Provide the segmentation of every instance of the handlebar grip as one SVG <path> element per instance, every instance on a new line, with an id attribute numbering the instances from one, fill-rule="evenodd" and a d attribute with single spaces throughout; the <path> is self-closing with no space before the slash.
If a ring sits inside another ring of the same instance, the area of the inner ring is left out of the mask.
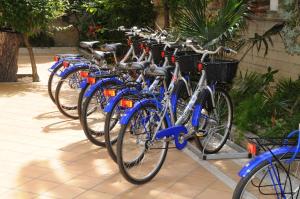
<path id="1" fill-rule="evenodd" d="M 237 54 L 237 52 L 229 48 L 225 47 L 223 47 L 223 50 L 227 53 L 232 53 Z"/>

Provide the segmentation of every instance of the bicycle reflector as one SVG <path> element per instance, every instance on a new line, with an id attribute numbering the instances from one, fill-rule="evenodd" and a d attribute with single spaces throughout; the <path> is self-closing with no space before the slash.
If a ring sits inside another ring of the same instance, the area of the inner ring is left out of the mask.
<path id="1" fill-rule="evenodd" d="M 161 57 L 164 58 L 165 56 L 165 51 L 161 51 Z"/>
<path id="2" fill-rule="evenodd" d="M 84 78 L 87 78 L 89 73 L 86 71 L 80 71 L 80 76 Z"/>
<path id="3" fill-rule="evenodd" d="M 96 78 L 94 77 L 87 77 L 87 83 L 91 84 L 95 84 L 96 80 Z"/>
<path id="4" fill-rule="evenodd" d="M 128 38 L 127 43 L 129 47 L 132 43 L 132 40 L 130 39 L 129 40 Z"/>
<path id="5" fill-rule="evenodd" d="M 132 108 L 133 106 L 133 100 L 125 99 L 121 99 L 120 104 L 121 107 L 126 108 Z"/>
<path id="6" fill-rule="evenodd" d="M 174 63 L 176 62 L 176 59 L 174 55 L 172 55 L 171 58 L 171 62 Z"/>
<path id="7" fill-rule="evenodd" d="M 69 67 L 70 63 L 67 61 L 63 61 L 63 67 L 65 68 Z"/>
<path id="8" fill-rule="evenodd" d="M 203 64 L 202 63 L 198 63 L 197 68 L 198 72 L 201 72 L 203 69 Z"/>
<path id="9" fill-rule="evenodd" d="M 60 57 L 59 59 L 59 56 L 55 55 L 57 56 L 54 56 L 54 60 L 55 62 L 59 61 Z"/>
<path id="10" fill-rule="evenodd" d="M 140 45 L 140 49 L 144 49 L 144 44 L 142 42 Z"/>
<path id="11" fill-rule="evenodd" d="M 116 90 L 114 89 L 104 89 L 104 93 L 103 91 L 105 97 L 112 97 L 116 96 Z"/>
<path id="12" fill-rule="evenodd" d="M 252 143 L 248 143 L 247 148 L 249 153 L 253 155 L 253 156 L 257 155 L 257 148 L 256 144 Z"/>

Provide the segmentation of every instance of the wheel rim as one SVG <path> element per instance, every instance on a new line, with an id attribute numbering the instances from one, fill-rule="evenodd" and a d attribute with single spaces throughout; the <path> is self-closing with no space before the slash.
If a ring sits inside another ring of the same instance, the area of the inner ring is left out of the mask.
<path id="1" fill-rule="evenodd" d="M 215 95 L 215 110 L 208 112 L 206 109 L 202 110 L 203 118 L 202 116 L 201 125 L 207 131 L 207 135 L 202 139 L 199 141 L 201 141 L 201 145 L 208 151 L 213 151 L 219 149 L 227 139 L 230 132 L 231 125 L 232 119 L 232 114 L 231 105 L 229 100 L 227 96 L 222 92 L 216 92 Z"/>
<path id="2" fill-rule="evenodd" d="M 272 164 L 268 164 L 264 166 L 256 172 L 254 174 L 247 182 L 243 188 L 241 192 L 240 199 L 250 199 L 256 198 L 260 199 L 283 198 L 283 197 L 288 198 L 295 199 L 299 197 L 300 195 L 297 195 L 297 191 L 299 190 L 300 177 L 299 173 L 300 169 L 300 161 L 298 158 L 290 164 L 286 161 L 288 160 L 279 159 L 282 165 L 280 165 L 278 161 L 273 161 Z M 277 175 L 278 177 L 279 181 L 275 180 Z M 281 190 L 285 191 L 282 196 Z M 289 175 L 287 175 L 286 171 L 289 171 Z M 272 183 L 273 180 L 276 183 Z M 291 194 L 293 191 L 293 197 Z M 284 166 L 284 170 L 282 166 Z"/>
<path id="3" fill-rule="evenodd" d="M 77 72 L 70 75 L 66 78 L 59 81 L 62 81 L 58 96 L 59 102 L 60 107 L 69 115 L 77 117 L 78 115 L 77 108 L 78 98 L 80 91 L 80 83 L 82 79 L 79 74 L 78 72 Z"/>
<path id="4" fill-rule="evenodd" d="M 156 109 L 152 108 L 147 108 L 147 110 L 143 109 L 137 111 L 135 115 L 131 119 L 130 123 L 126 127 L 122 142 L 122 151 L 121 153 L 123 166 L 127 174 L 133 179 L 138 181 L 146 179 L 153 176 L 158 170 L 164 159 L 167 149 L 167 143 L 163 141 L 156 141 L 152 142 L 150 141 L 153 135 L 153 132 L 158 122 L 157 118 L 158 114 Z M 164 123 L 161 128 L 165 128 Z"/>

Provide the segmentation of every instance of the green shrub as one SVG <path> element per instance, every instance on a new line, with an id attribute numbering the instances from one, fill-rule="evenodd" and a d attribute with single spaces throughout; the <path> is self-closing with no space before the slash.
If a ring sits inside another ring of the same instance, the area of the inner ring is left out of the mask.
<path id="1" fill-rule="evenodd" d="M 265 74 L 260 74 L 253 72 L 248 72 L 244 75 L 240 74 L 236 79 L 233 87 L 231 91 L 231 94 L 235 108 L 234 123 L 241 132 L 249 131 L 256 134 L 266 136 L 282 136 L 297 128 L 300 121 L 300 78 L 294 81 L 290 79 L 283 79 L 278 81 L 274 86 L 270 83 L 275 81 L 273 76 L 279 71 L 269 69 Z"/>

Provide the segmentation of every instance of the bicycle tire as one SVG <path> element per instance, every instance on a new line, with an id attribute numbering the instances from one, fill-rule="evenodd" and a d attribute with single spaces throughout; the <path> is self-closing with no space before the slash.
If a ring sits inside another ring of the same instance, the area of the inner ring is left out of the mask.
<path id="1" fill-rule="evenodd" d="M 61 113 L 67 117 L 71 118 L 72 119 L 78 119 L 79 117 L 77 109 L 77 104 L 76 102 L 76 106 L 68 107 L 61 104 L 60 96 L 61 90 L 63 84 L 65 79 L 70 76 L 74 74 L 74 73 L 78 73 L 80 71 L 85 69 L 89 69 L 89 66 L 84 66 L 86 67 L 77 68 L 73 71 L 69 73 L 62 77 L 57 86 L 55 94 L 55 99 L 57 107 Z M 70 114 L 66 111 L 68 110 L 76 110 L 76 113 L 72 114 Z M 75 96 L 78 97 L 78 96 L 79 95 Z"/>
<path id="2" fill-rule="evenodd" d="M 90 84 L 86 84 L 84 88 L 82 88 L 79 94 L 77 107 L 78 113 L 78 115 L 81 123 L 81 121 L 82 110 L 84 99 L 84 95 L 89 88 L 90 88 Z"/>
<path id="3" fill-rule="evenodd" d="M 217 87 L 215 91 L 216 95 L 218 93 L 222 93 L 226 100 L 228 109 L 229 111 L 229 123 L 227 127 L 228 128 L 224 135 L 222 140 L 218 146 L 218 147 L 211 149 L 204 148 L 202 141 L 202 138 L 200 138 L 197 136 L 195 136 L 195 139 L 194 139 L 197 146 L 200 150 L 207 154 L 213 154 L 219 152 L 225 144 L 230 135 L 232 125 L 233 117 L 233 108 L 232 101 L 227 91 L 222 88 L 218 87 Z M 208 103 L 211 103 L 211 98 L 209 97 L 207 98 L 205 98 L 206 101 L 200 102 L 205 106 L 207 106 Z M 212 111 L 214 110 L 210 110 L 210 112 Z M 206 124 L 205 127 L 203 128 L 206 128 Z M 197 129 L 196 129 L 194 130 L 199 130 Z"/>
<path id="4" fill-rule="evenodd" d="M 235 188 L 232 199 L 243 199 L 241 198 L 245 190 L 244 190 L 248 184 L 251 179 L 254 178 L 255 174 L 256 174 L 265 167 L 270 164 L 269 161 L 263 161 L 249 173 L 246 177 L 242 177 Z M 276 156 L 277 158 L 283 161 L 285 161 L 291 158 L 294 154 L 295 153 L 288 153 L 284 155 L 283 158 L 280 158 L 283 154 Z M 300 157 L 298 154 L 295 160 L 299 160 L 300 162 Z M 272 160 L 272 164 L 274 162 L 276 162 L 276 160 L 274 157 Z M 260 197 L 262 198 L 266 197 L 264 196 Z"/>
<path id="5" fill-rule="evenodd" d="M 52 87 L 53 79 L 59 69 L 60 70 L 63 66 L 62 62 L 60 65 L 53 70 L 50 74 L 50 75 L 48 79 L 48 83 L 47 88 L 48 90 L 48 94 L 51 100 L 54 104 L 56 104 L 55 99 L 55 92 L 56 88 L 55 91 Z M 56 86 L 57 88 L 57 85 Z"/>
<path id="6" fill-rule="evenodd" d="M 90 96 L 85 98 L 83 104 L 80 117 L 81 117 L 81 124 L 84 132 L 87 138 L 94 144 L 98 146 L 105 147 L 106 147 L 105 142 L 105 140 L 101 141 L 98 140 L 93 137 L 94 134 L 99 135 L 99 136 L 104 138 L 104 127 L 102 131 L 96 131 L 90 128 L 90 127 L 87 116 L 88 117 L 90 114 L 88 114 L 88 108 L 92 99 L 96 93 L 100 91 L 97 89 L 93 91 Z M 109 82 L 107 82 L 103 85 L 102 89 L 106 86 L 117 84 L 113 81 Z M 105 104 L 103 107 L 104 108 Z"/>
<path id="7" fill-rule="evenodd" d="M 134 177 L 128 173 L 127 166 L 131 169 L 135 168 L 137 167 L 132 166 L 128 166 L 128 161 L 124 160 L 123 155 L 123 142 L 125 134 L 128 133 L 126 130 L 130 122 L 126 124 L 121 126 L 121 128 L 117 141 L 117 161 L 119 168 L 119 170 L 123 177 L 129 182 L 135 184 L 143 184 L 148 182 L 154 178 L 157 174 L 161 168 L 166 158 L 166 157 L 168 150 L 168 142 L 164 142 L 165 146 L 162 150 L 164 150 L 160 157 L 160 159 L 158 163 L 154 169 L 148 174 L 143 178 L 138 178 Z M 136 110 L 134 114 L 132 114 L 130 119 L 129 120 L 135 119 L 133 118 L 138 112 L 141 109 L 153 108 L 156 109 L 156 106 L 153 104 L 146 104 L 141 107 L 141 108 Z M 138 158 L 134 158 L 135 160 L 138 159 L 138 163 L 143 162 L 145 162 L 139 158 L 141 157 L 144 158 L 145 154 L 143 151 L 143 154 L 138 156 Z M 163 123 L 165 126 L 166 129 L 167 127 L 167 123 L 165 119 L 164 118 Z M 139 168 L 141 168 L 140 165 Z"/>

